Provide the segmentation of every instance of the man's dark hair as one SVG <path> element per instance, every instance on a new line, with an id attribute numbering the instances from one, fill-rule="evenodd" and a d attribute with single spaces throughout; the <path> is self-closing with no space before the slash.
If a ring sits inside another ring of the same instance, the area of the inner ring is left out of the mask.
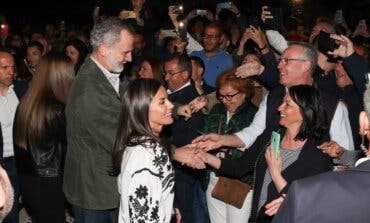
<path id="1" fill-rule="evenodd" d="M 172 55 L 167 59 L 166 59 L 165 63 L 169 62 L 170 61 L 177 60 L 178 62 L 179 69 L 183 71 L 188 71 L 190 74 L 192 71 L 192 67 L 190 57 L 184 54 L 176 53 Z"/>

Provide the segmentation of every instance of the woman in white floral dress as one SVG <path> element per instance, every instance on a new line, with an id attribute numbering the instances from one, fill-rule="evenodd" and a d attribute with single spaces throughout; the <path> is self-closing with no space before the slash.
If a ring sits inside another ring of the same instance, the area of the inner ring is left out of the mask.
<path id="1" fill-rule="evenodd" d="M 132 82 L 126 88 L 122 97 L 122 108 L 113 159 L 115 174 L 119 174 L 118 179 L 118 183 L 119 191 L 121 195 L 119 213 L 119 223 L 125 223 L 132 222 L 143 223 L 156 222 L 160 223 L 170 222 L 173 210 L 174 188 L 174 171 L 168 153 L 162 146 L 159 136 L 163 126 L 173 124 L 172 113 L 173 105 L 168 101 L 166 90 L 157 80 L 151 79 L 140 79 Z"/>

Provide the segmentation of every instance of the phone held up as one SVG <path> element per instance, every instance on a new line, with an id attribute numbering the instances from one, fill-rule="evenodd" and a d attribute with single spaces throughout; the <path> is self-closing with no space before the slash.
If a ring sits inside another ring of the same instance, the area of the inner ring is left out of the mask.
<path id="1" fill-rule="evenodd" d="M 180 37 L 182 41 L 187 41 L 187 30 L 184 22 L 180 21 L 182 22 L 179 22 L 178 33 L 179 33 L 179 37 Z"/>
<path id="2" fill-rule="evenodd" d="M 278 156 L 280 148 L 280 134 L 278 132 L 274 131 L 273 130 L 271 137 L 271 144 L 273 148 L 274 154 L 276 159 L 278 159 Z"/>
<path id="3" fill-rule="evenodd" d="M 222 2 L 217 4 L 218 7 L 222 9 L 230 9 L 231 7 L 231 1 L 226 1 L 228 2 Z"/>

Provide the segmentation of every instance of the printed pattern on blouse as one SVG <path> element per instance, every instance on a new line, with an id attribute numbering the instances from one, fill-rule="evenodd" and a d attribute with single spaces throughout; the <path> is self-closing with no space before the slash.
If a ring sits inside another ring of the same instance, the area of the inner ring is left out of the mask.
<path id="1" fill-rule="evenodd" d="M 149 160 L 149 164 L 147 160 L 138 160 L 139 162 L 143 162 L 142 168 L 135 171 L 130 175 L 132 182 L 130 183 L 133 187 L 130 189 L 128 198 L 129 206 L 128 204 L 129 210 L 130 222 L 144 223 L 151 222 L 170 222 L 170 214 L 166 214 L 165 212 L 171 212 L 174 193 L 174 171 L 167 152 L 161 146 L 157 146 L 154 148 L 140 148 L 151 152 L 153 156 L 151 156 L 152 160 Z M 162 191 L 156 191 L 158 187 Z M 161 185 L 157 187 L 152 185 Z M 162 207 L 162 213 L 160 210 Z"/>

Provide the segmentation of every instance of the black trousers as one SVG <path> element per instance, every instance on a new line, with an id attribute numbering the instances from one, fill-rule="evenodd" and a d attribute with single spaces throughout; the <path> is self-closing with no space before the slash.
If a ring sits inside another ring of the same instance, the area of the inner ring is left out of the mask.
<path id="1" fill-rule="evenodd" d="M 41 177 L 19 174 L 20 186 L 20 191 L 22 198 L 22 200 L 33 222 L 42 223 L 65 223 L 65 197 L 62 188 L 62 177 Z"/>

